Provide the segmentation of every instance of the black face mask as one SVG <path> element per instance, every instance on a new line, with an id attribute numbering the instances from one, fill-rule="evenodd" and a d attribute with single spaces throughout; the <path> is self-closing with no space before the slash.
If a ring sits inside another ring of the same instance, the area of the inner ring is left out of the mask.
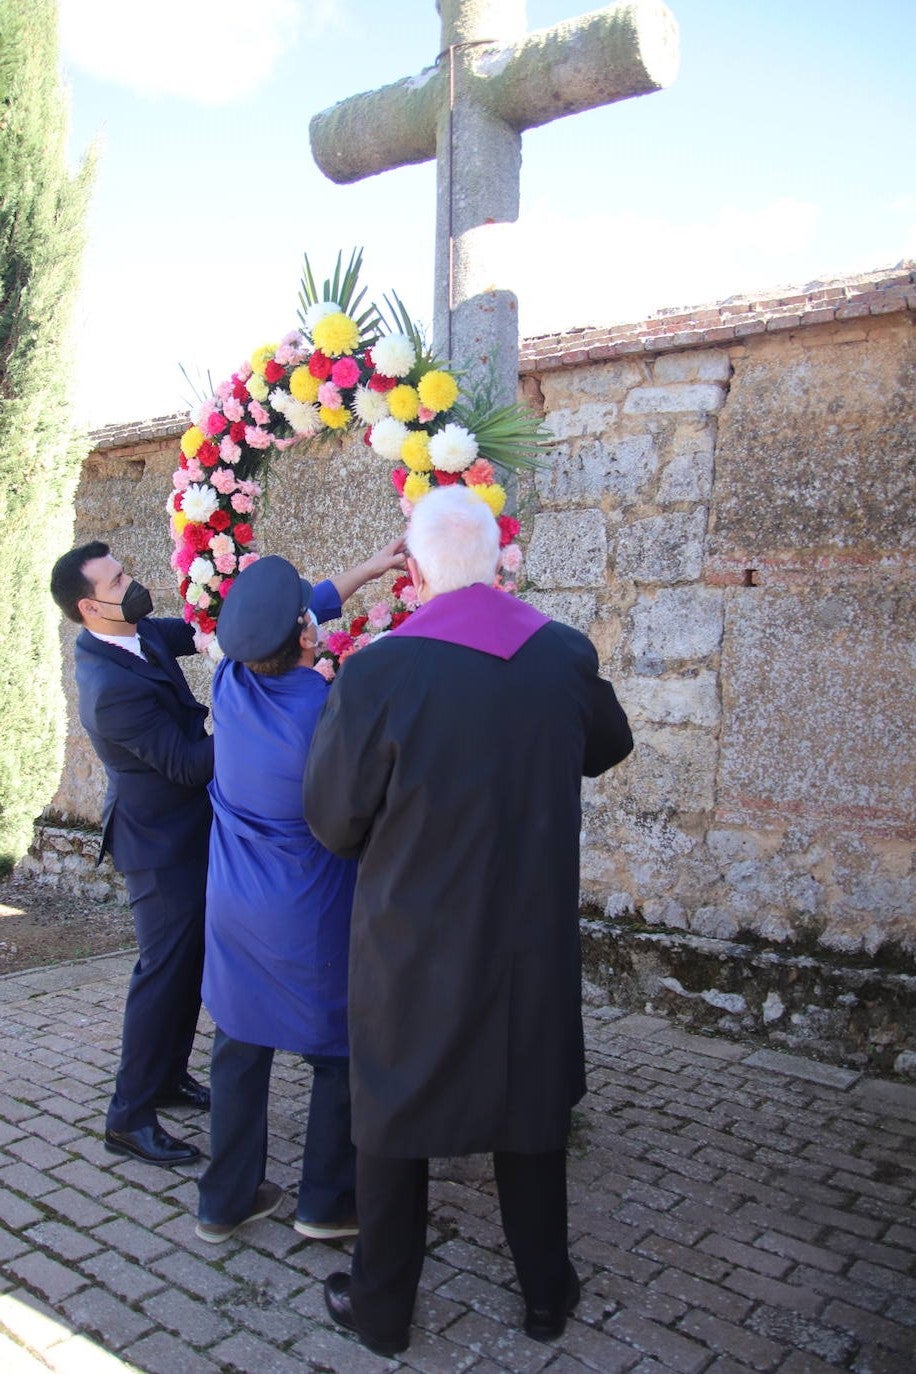
<path id="1" fill-rule="evenodd" d="M 126 623 L 135 624 L 141 619 L 151 614 L 153 610 L 153 604 L 150 592 L 144 585 L 133 579 L 127 589 L 120 603 L 100 601 L 100 604 L 113 605 L 119 605 L 122 611 L 123 618 Z"/>

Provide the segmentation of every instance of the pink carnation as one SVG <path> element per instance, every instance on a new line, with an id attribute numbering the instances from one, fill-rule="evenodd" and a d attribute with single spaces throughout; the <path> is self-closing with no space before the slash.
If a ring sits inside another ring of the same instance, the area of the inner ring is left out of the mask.
<path id="1" fill-rule="evenodd" d="M 239 485 L 233 472 L 229 468 L 221 467 L 214 470 L 210 476 L 210 484 L 219 492 L 224 495 L 228 495 L 235 491 Z"/>
<path id="2" fill-rule="evenodd" d="M 421 405 L 418 411 L 418 421 L 422 424 L 427 424 L 435 418 L 438 412 Z"/>
<path id="3" fill-rule="evenodd" d="M 206 423 L 206 432 L 210 437 L 214 437 L 224 432 L 227 427 L 227 421 L 224 415 L 217 410 L 213 410 L 208 417 Z"/>
<path id="4" fill-rule="evenodd" d="M 269 413 L 262 404 L 253 398 L 248 405 L 248 412 L 257 425 L 262 426 L 266 425 L 270 422 L 270 417 Z"/>
<path id="5" fill-rule="evenodd" d="M 187 601 L 182 608 L 182 617 L 186 623 L 191 623 L 194 617 L 194 609 Z"/>
<path id="6" fill-rule="evenodd" d="M 220 584 L 218 591 L 220 598 L 223 599 L 227 596 L 233 585 L 233 579 L 226 577 Z"/>
<path id="7" fill-rule="evenodd" d="M 413 503 L 402 495 L 399 501 L 399 505 L 403 515 L 409 520 L 413 510 Z"/>
<path id="8" fill-rule="evenodd" d="M 248 445 L 252 448 L 258 450 L 263 450 L 270 446 L 271 442 L 271 436 L 267 431 L 256 427 L 246 426 L 245 433 L 245 438 Z"/>
<path id="9" fill-rule="evenodd" d="M 247 361 L 241 364 L 237 370 L 235 376 L 238 381 L 244 383 L 251 377 L 253 370 L 249 362 Z"/>
<path id="10" fill-rule="evenodd" d="M 231 496 L 230 501 L 231 506 L 237 513 L 242 514 L 249 513 L 253 507 L 253 498 L 240 492 L 236 492 Z"/>
<path id="11" fill-rule="evenodd" d="M 216 396 L 224 402 L 224 413 L 228 413 L 225 408 L 225 404 L 232 395 L 233 383 L 231 379 L 227 379 L 220 383 L 216 390 Z"/>
<path id="12" fill-rule="evenodd" d="M 259 559 L 260 555 L 255 552 L 251 552 L 242 555 L 239 559 L 239 572 L 244 571 L 246 568 Z"/>
<path id="13" fill-rule="evenodd" d="M 235 422 L 242 419 L 244 415 L 244 406 L 239 400 L 231 395 L 224 401 L 223 410 L 224 416 L 231 422 Z"/>
<path id="14" fill-rule="evenodd" d="M 520 548 L 517 544 L 511 544 L 501 550 L 500 562 L 503 569 L 509 572 L 514 573 L 518 571 L 522 563 L 522 552 Z"/>
<path id="15" fill-rule="evenodd" d="M 353 358 L 349 356 L 344 356 L 335 361 L 331 370 L 331 380 L 337 387 L 346 388 L 354 386 L 359 381 L 359 367 Z"/>
<path id="16" fill-rule="evenodd" d="M 368 620 L 375 630 L 380 630 L 384 629 L 391 623 L 391 614 L 389 606 L 384 602 L 379 602 L 372 606 L 368 613 Z"/>
<path id="17" fill-rule="evenodd" d="M 205 471 L 203 467 L 196 458 L 191 458 L 187 460 L 186 471 L 190 482 L 200 483 L 205 479 Z"/>
<path id="18" fill-rule="evenodd" d="M 227 553 L 214 556 L 214 564 L 219 574 L 226 575 L 234 573 L 236 568 L 236 556 L 232 553 Z M 219 595 L 225 595 L 221 590 Z"/>
<path id="19" fill-rule="evenodd" d="M 337 631 L 327 636 L 326 646 L 329 652 L 339 657 L 348 649 L 352 649 L 353 643 L 352 637 L 346 631 Z"/>
<path id="20" fill-rule="evenodd" d="M 317 398 L 320 404 L 330 409 L 340 409 L 342 405 L 342 396 L 337 386 L 332 382 L 325 381 L 318 389 Z"/>
<path id="21" fill-rule="evenodd" d="M 354 639 L 354 649 L 362 649 L 372 642 L 372 636 L 368 633 L 362 633 Z"/>
<path id="22" fill-rule="evenodd" d="M 176 491 L 181 492 L 185 491 L 190 484 L 191 479 L 186 470 L 179 468 L 172 475 L 173 486 Z"/>
<path id="23" fill-rule="evenodd" d="M 175 569 L 183 574 L 188 574 L 191 564 L 198 555 L 198 551 L 189 545 L 183 544 L 176 549 L 173 555 Z"/>
<path id="24" fill-rule="evenodd" d="M 235 543 L 231 536 L 224 533 L 218 533 L 211 538 L 209 547 L 214 559 L 228 555 L 234 556 L 235 552 Z M 232 571 L 232 569 L 220 569 L 220 571 Z"/>
<path id="25" fill-rule="evenodd" d="M 256 481 L 249 479 L 240 479 L 238 483 L 238 490 L 244 494 L 251 497 L 257 497 L 261 495 L 262 489 L 261 485 Z"/>
<path id="26" fill-rule="evenodd" d="M 419 603 L 418 593 L 413 585 L 409 585 L 404 587 L 400 594 L 400 600 L 405 607 L 411 609 L 415 608 Z"/>
<path id="27" fill-rule="evenodd" d="M 199 429 L 206 434 L 208 430 L 209 421 L 216 408 L 215 402 L 215 398 L 211 398 L 209 401 L 202 403 L 198 410 L 196 423 Z"/>
<path id="28" fill-rule="evenodd" d="M 211 598 L 209 590 L 203 590 L 196 604 L 197 608 L 203 610 L 207 610 L 209 607 Z"/>
<path id="29" fill-rule="evenodd" d="M 319 673 L 327 682 L 331 682 L 336 675 L 336 671 L 333 662 L 327 658 L 321 658 L 316 661 L 313 666 L 315 671 Z"/>
<path id="30" fill-rule="evenodd" d="M 236 443 L 226 434 L 220 442 L 220 457 L 223 462 L 233 466 L 236 463 L 241 455 L 241 447 Z"/>

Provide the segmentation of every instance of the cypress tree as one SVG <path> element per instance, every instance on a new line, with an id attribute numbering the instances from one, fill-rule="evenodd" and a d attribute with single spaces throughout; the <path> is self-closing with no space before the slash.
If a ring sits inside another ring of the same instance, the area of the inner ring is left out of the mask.
<path id="1" fill-rule="evenodd" d="M 73 494 L 87 446 L 73 431 L 68 398 L 71 369 L 68 333 L 78 283 L 91 172 L 91 158 L 71 177 L 66 159 L 67 109 L 58 69 L 57 10 L 55 0 L 0 0 L 0 655 L 0 873 L 28 847 L 34 816 L 51 799 L 59 778 L 63 754 L 64 721 L 57 611 L 48 595 L 49 572 L 55 556 L 67 547 L 73 523 Z"/>

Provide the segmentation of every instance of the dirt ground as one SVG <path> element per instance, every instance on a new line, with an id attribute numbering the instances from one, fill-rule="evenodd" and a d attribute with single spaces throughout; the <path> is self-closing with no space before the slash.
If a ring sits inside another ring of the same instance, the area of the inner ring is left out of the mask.
<path id="1" fill-rule="evenodd" d="M 114 902 L 100 902 L 52 889 L 34 882 L 8 880 L 0 880 L 0 975 L 129 948 L 134 944 L 133 927 L 128 907 Z"/>

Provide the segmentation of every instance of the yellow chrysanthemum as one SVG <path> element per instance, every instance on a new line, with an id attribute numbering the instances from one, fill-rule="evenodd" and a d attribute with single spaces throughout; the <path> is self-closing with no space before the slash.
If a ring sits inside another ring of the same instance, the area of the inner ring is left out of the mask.
<path id="1" fill-rule="evenodd" d="M 264 378 L 255 373 L 249 378 L 245 384 L 250 395 L 259 402 L 263 402 L 267 399 L 269 392 L 269 387 Z"/>
<path id="2" fill-rule="evenodd" d="M 431 370 L 423 375 L 417 386 L 420 403 L 429 410 L 439 412 L 447 410 L 454 404 L 458 396 L 458 385 L 449 373 L 438 370 Z"/>
<path id="3" fill-rule="evenodd" d="M 264 376 L 267 361 L 272 358 L 276 350 L 277 345 L 275 343 L 262 345 L 251 355 L 250 364 L 254 373 L 262 377 Z"/>
<path id="4" fill-rule="evenodd" d="M 172 524 L 174 531 L 177 535 L 181 534 L 188 523 L 188 517 L 181 510 L 172 513 Z"/>
<path id="5" fill-rule="evenodd" d="M 354 352 L 359 342 L 359 330 L 355 322 L 341 311 L 327 316 L 317 322 L 312 331 L 312 337 L 316 346 L 328 357 L 336 357 Z"/>
<path id="6" fill-rule="evenodd" d="M 417 473 L 430 471 L 433 465 L 429 455 L 429 435 L 424 431 L 420 430 L 411 432 L 403 442 L 401 448 L 401 458 L 408 468 Z"/>
<path id="7" fill-rule="evenodd" d="M 329 428 L 334 430 L 346 428 L 350 420 L 350 414 L 346 407 L 332 408 L 321 406 L 319 410 L 319 416 L 322 422 Z"/>
<path id="8" fill-rule="evenodd" d="M 391 415 L 403 422 L 409 422 L 417 418 L 420 403 L 417 391 L 414 387 L 406 384 L 400 384 L 387 393 L 386 397 Z"/>
<path id="9" fill-rule="evenodd" d="M 404 483 L 403 495 L 414 504 L 423 498 L 430 490 L 430 482 L 426 475 L 412 471 Z"/>
<path id="10" fill-rule="evenodd" d="M 317 400 L 318 390 L 321 384 L 319 379 L 311 375 L 307 366 L 303 365 L 294 369 L 289 378 L 289 389 L 295 400 L 308 404 L 312 404 Z"/>
<path id="11" fill-rule="evenodd" d="M 197 425 L 192 425 L 189 429 L 185 431 L 180 440 L 180 446 L 183 453 L 187 458 L 194 458 L 205 439 L 204 435 Z"/>
<path id="12" fill-rule="evenodd" d="M 499 516 L 505 507 L 507 497 L 505 489 L 499 483 L 489 485 L 473 485 L 468 488 L 479 497 L 488 505 L 495 516 Z"/>

